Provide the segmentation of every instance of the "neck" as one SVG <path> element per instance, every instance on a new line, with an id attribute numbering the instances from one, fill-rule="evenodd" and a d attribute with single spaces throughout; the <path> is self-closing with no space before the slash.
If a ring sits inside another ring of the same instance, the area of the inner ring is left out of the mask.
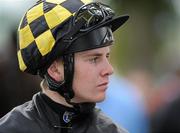
<path id="1" fill-rule="evenodd" d="M 57 92 L 50 90 L 48 86 L 46 84 L 44 80 L 41 82 L 41 84 L 42 92 L 47 95 L 50 99 L 57 103 L 61 104 L 68 107 L 74 107 L 72 105 L 68 104 L 64 98 L 65 97 L 63 97 Z"/>

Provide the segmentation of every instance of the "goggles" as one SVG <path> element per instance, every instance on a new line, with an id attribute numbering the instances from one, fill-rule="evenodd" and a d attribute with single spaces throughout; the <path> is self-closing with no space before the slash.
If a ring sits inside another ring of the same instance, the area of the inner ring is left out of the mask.
<path id="1" fill-rule="evenodd" d="M 77 22 L 78 24 L 78 21 L 83 20 L 83 26 L 80 27 L 80 31 L 87 31 L 91 28 L 92 28 L 99 23 L 106 21 L 110 19 L 112 19 L 115 14 L 113 10 L 107 5 L 97 2 L 93 2 L 95 3 L 90 3 L 79 8 L 79 10 L 75 13 L 73 22 L 75 26 Z"/>
<path id="2" fill-rule="evenodd" d="M 104 4 L 96 2 L 94 3 L 90 3 L 79 8 L 79 9 L 72 18 L 71 20 L 73 25 L 72 26 L 69 32 L 64 36 L 62 40 L 60 38 L 60 41 L 64 41 L 61 43 L 64 43 L 63 48 L 61 47 L 65 53 L 69 53 L 66 50 L 68 49 L 69 52 L 82 51 L 86 49 L 93 49 L 89 46 L 91 46 L 94 48 L 101 47 L 103 44 L 102 39 L 107 36 L 105 33 L 111 33 L 107 35 L 110 36 L 112 42 L 113 39 L 112 34 L 112 30 L 111 32 L 107 32 L 107 28 L 101 28 L 101 30 L 97 30 L 96 27 L 98 25 L 112 19 L 114 16 L 115 15 L 113 10 L 108 6 Z M 87 45 L 87 43 L 88 43 L 87 38 L 91 38 L 90 42 L 94 42 Z M 82 48 L 80 45 L 84 46 L 83 43 L 86 44 L 86 48 Z M 80 44 L 79 40 L 84 40 Z M 77 48 L 73 48 L 76 46 L 74 44 L 78 45 L 77 46 Z M 108 31 L 111 30 L 109 26 L 109 30 Z M 82 38 L 86 38 L 87 39 L 82 39 Z M 99 46 L 94 46 L 94 45 L 98 45 Z M 72 47 L 71 49 L 68 47 Z M 96 41 L 99 40 L 99 42 Z M 92 37 L 93 35 L 93 39 Z M 79 46 L 78 44 L 79 42 Z"/>

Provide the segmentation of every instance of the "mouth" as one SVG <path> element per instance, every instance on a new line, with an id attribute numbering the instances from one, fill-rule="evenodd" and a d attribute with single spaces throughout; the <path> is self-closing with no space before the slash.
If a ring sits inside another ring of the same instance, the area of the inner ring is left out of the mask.
<path id="1" fill-rule="evenodd" d="M 98 87 L 103 87 L 101 88 L 107 89 L 108 87 L 108 82 L 106 82 L 99 84 Z"/>
<path id="2" fill-rule="evenodd" d="M 100 84 L 97 86 L 101 86 L 108 85 L 108 82 L 105 82 Z"/>

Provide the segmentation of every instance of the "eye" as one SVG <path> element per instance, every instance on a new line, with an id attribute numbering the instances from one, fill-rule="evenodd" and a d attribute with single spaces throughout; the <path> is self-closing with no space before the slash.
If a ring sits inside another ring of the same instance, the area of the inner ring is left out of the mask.
<path id="1" fill-rule="evenodd" d="M 88 60 L 92 63 L 97 63 L 97 62 L 99 58 L 100 57 L 94 57 Z"/>
<path id="2" fill-rule="evenodd" d="M 108 59 L 110 58 L 110 54 L 108 53 L 106 56 L 107 60 Z"/>

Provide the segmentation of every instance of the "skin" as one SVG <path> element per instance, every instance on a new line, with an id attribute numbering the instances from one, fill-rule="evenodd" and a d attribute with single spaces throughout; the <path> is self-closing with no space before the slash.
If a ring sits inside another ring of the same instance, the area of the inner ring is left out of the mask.
<path id="1" fill-rule="evenodd" d="M 108 86 L 109 80 L 109 76 L 113 73 L 113 69 L 108 59 L 109 59 L 110 50 L 109 46 L 107 47 L 105 47 L 87 51 L 77 53 L 76 55 L 75 53 L 75 69 L 74 78 L 73 87 L 75 94 L 76 97 L 72 100 L 74 100 L 77 102 L 99 102 L 105 99 L 105 92 Z"/>
<path id="2" fill-rule="evenodd" d="M 91 50 L 75 53 L 75 66 L 73 82 L 73 89 L 75 93 L 75 97 L 71 100 L 76 103 L 89 102 L 99 102 L 104 100 L 105 98 L 105 93 L 108 86 L 109 81 L 109 77 L 113 72 L 113 68 L 109 61 L 110 50 L 110 46 L 106 46 L 106 47 L 99 48 Z M 57 60 L 52 63 L 52 64 L 48 69 L 48 71 L 49 75 L 57 81 L 63 81 L 64 75 L 64 71 L 63 64 L 61 61 Z M 63 97 L 56 92 L 54 92 L 48 89 L 45 89 L 44 93 L 50 97 L 50 98 L 59 103 L 70 106 L 65 101 Z"/>

